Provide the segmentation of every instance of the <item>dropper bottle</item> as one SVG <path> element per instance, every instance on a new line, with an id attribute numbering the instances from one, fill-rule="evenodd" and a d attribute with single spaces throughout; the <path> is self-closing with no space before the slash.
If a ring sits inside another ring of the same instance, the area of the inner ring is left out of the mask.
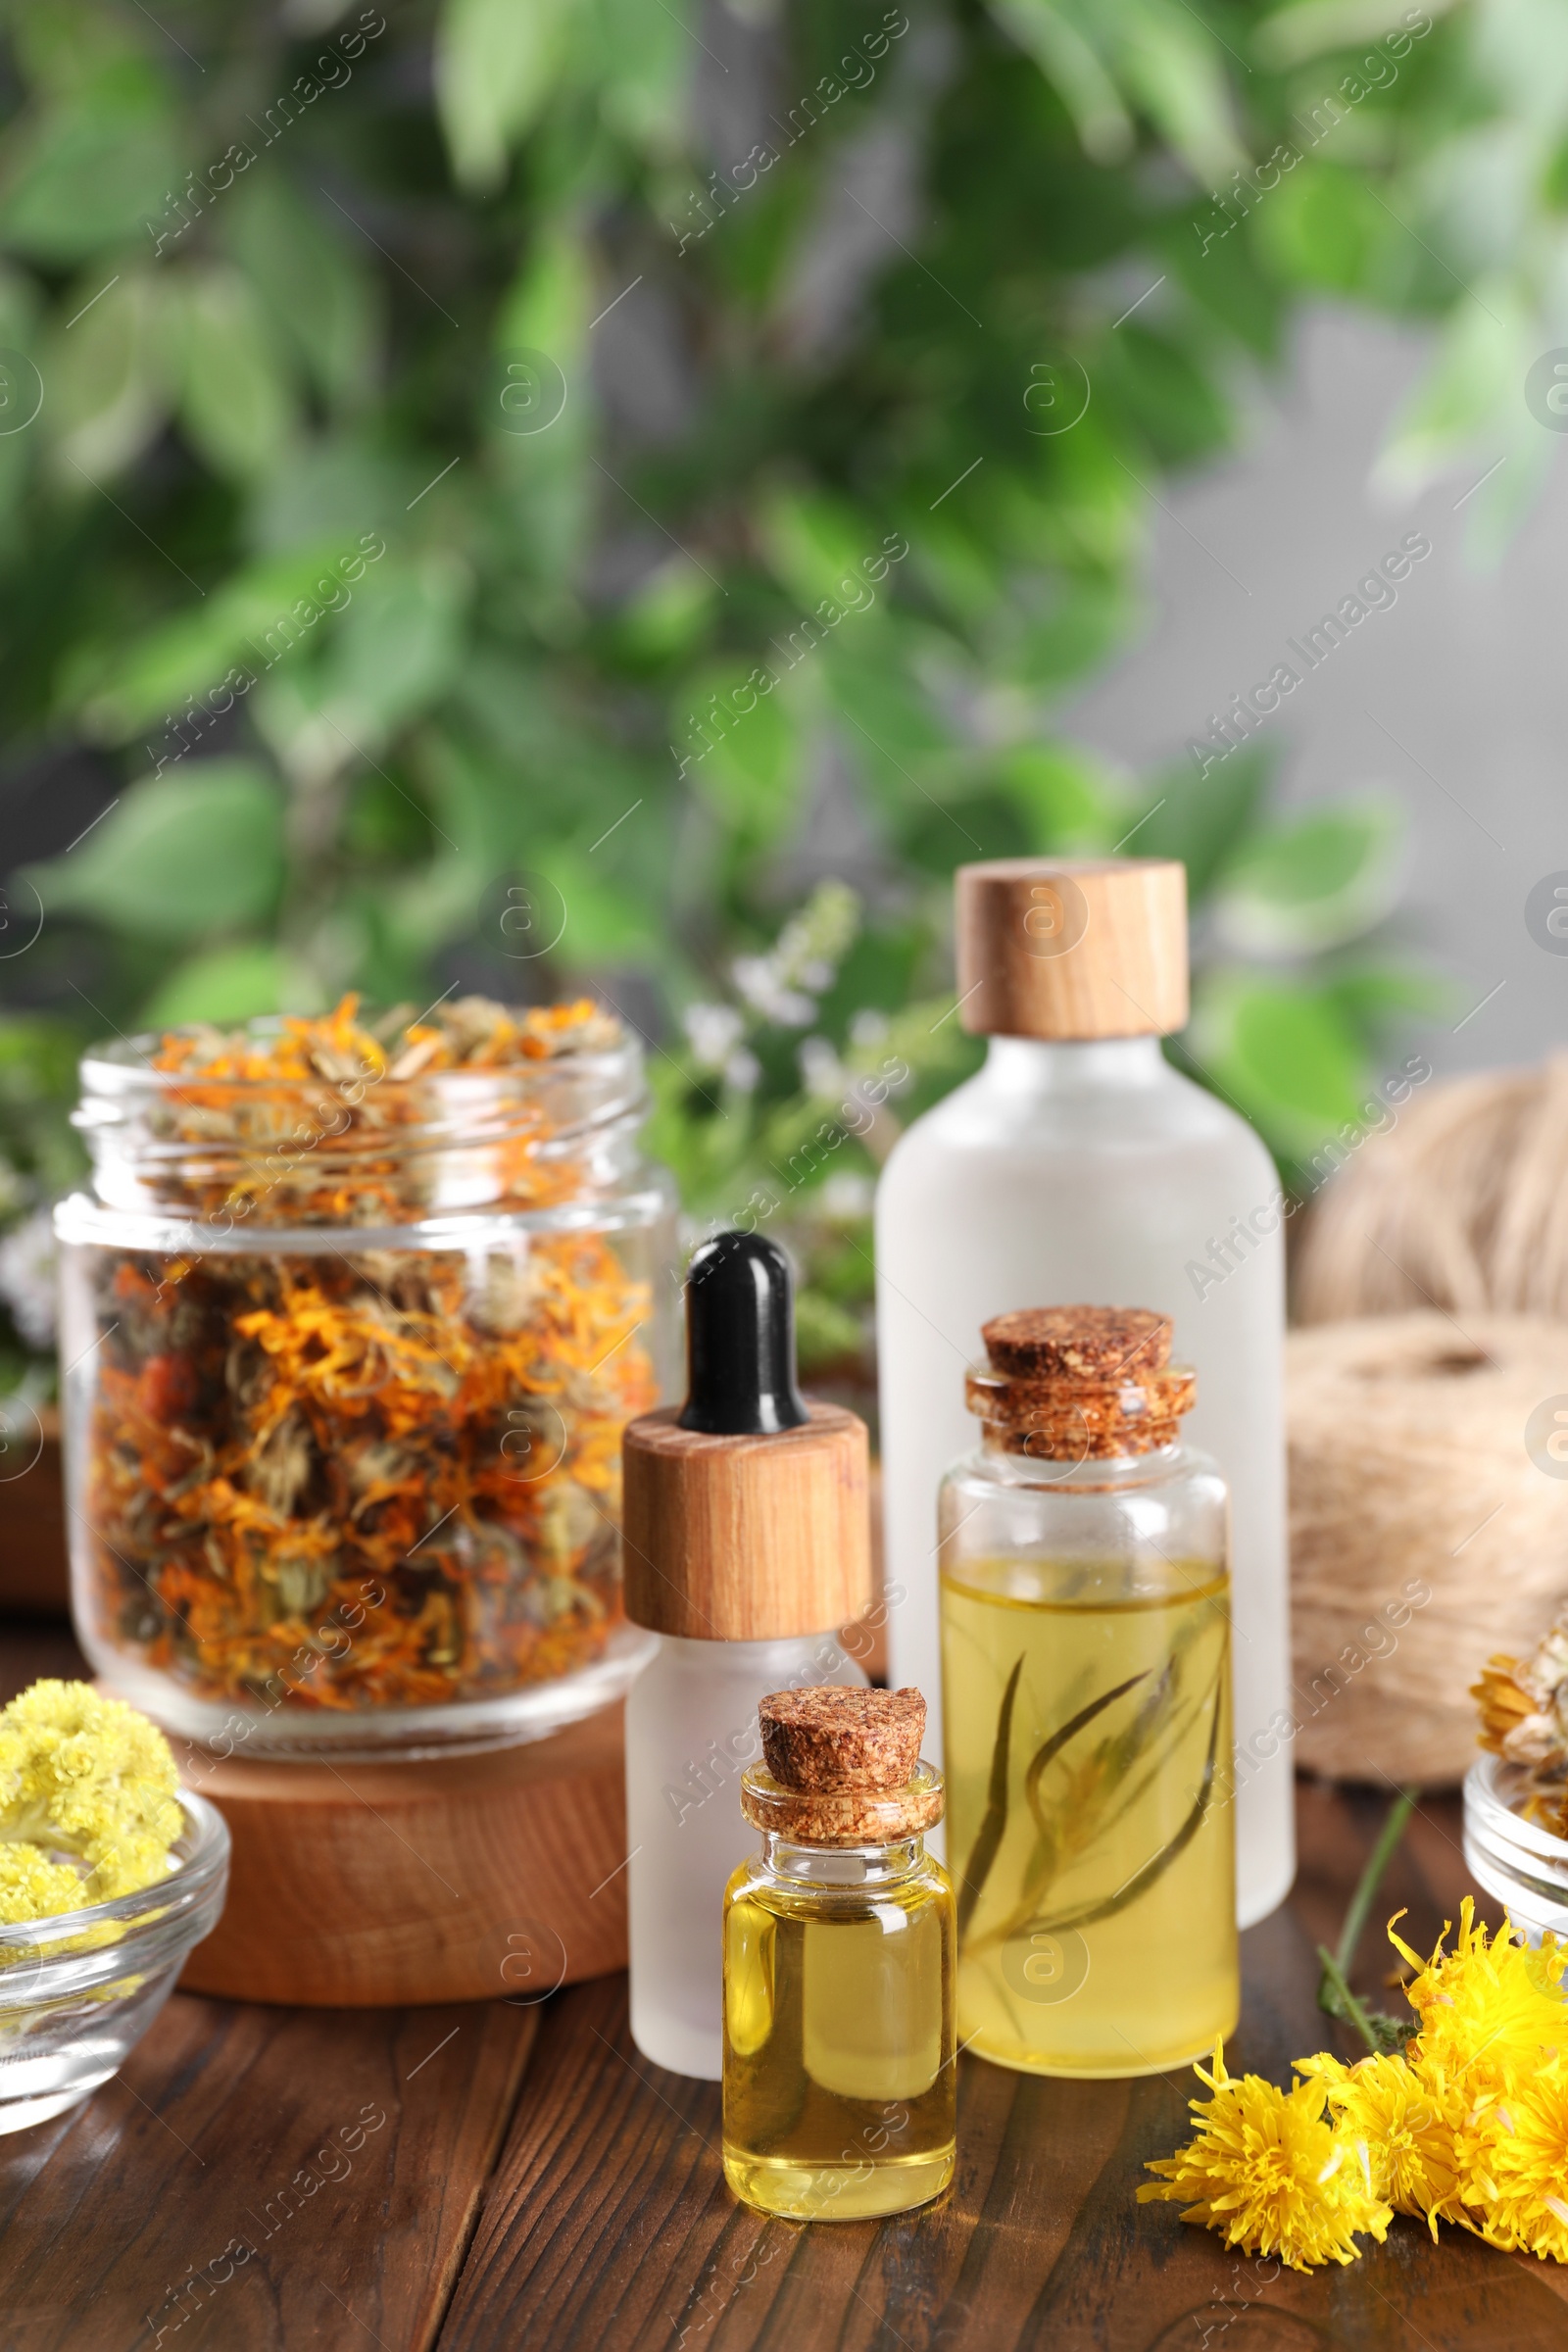
<path id="1" fill-rule="evenodd" d="M 695 1252 L 687 1276 L 688 1400 L 630 1423 L 623 1436 L 623 1549 L 626 1615 L 662 1638 L 627 1697 L 625 1718 L 631 2033 L 644 2057 L 678 2074 L 718 2082 L 722 2073 L 721 1907 L 726 1882 L 754 1843 L 737 1806 L 740 1773 L 760 1756 L 758 1706 L 769 1692 L 823 1684 L 862 1687 L 865 1679 L 837 1637 L 871 1605 L 866 1426 L 853 1413 L 797 1394 L 791 1277 L 784 1254 L 763 1237 L 725 1231 Z"/>

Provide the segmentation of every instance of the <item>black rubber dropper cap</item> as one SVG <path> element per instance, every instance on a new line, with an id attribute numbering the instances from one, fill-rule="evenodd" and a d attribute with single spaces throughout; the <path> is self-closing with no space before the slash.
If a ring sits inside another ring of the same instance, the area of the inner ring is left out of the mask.
<path id="1" fill-rule="evenodd" d="M 795 1344 L 792 1279 L 784 1252 L 761 1236 L 725 1231 L 701 1247 L 690 1261 L 685 1288 L 689 1393 L 678 1426 L 710 1435 L 772 1434 L 807 1422 L 808 1415 L 795 1386 Z"/>

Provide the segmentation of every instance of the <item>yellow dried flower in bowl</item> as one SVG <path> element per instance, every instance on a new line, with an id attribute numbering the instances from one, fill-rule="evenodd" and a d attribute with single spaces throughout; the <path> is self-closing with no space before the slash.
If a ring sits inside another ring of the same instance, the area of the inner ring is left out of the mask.
<path id="1" fill-rule="evenodd" d="M 0 1710 L 0 1923 L 15 1925 L 97 1904 L 150 1886 L 171 1869 L 171 1849 L 184 1829 L 174 1758 L 162 1733 L 136 1710 L 80 1683 L 40 1681 Z"/>

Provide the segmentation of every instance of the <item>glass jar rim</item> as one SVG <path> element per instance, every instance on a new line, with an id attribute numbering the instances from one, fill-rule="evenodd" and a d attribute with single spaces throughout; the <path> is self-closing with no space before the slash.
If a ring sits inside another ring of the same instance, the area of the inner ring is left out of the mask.
<path id="1" fill-rule="evenodd" d="M 280 1086 L 329 1085 L 359 1082 L 410 1087 L 447 1078 L 494 1079 L 499 1076 L 535 1075 L 569 1065 L 578 1070 L 596 1065 L 612 1068 L 631 1049 L 640 1055 L 640 1039 L 623 1022 L 621 1041 L 614 1046 L 587 1049 L 569 1047 L 549 1054 L 491 1064 L 460 1064 L 400 1079 L 366 1071 L 355 1081 L 336 1080 L 314 1072 L 308 1076 L 209 1074 L 197 1069 L 160 1069 L 149 1056 L 166 1037 L 195 1037 L 208 1024 L 174 1023 L 163 1028 L 100 1041 L 84 1050 L 80 1064 L 83 1075 L 101 1070 L 118 1079 L 122 1073 L 173 1088 L 196 1085 L 245 1092 Z M 261 1015 L 238 1026 L 258 1042 L 282 1034 L 286 1015 Z"/>
<path id="2" fill-rule="evenodd" d="M 624 1025 L 614 1046 L 414 1073 L 408 1076 L 305 1073 L 235 1076 L 152 1067 L 153 1033 L 91 1049 L 80 1063 L 80 1098 L 71 1119 L 89 1149 L 97 1198 L 110 1208 L 249 1218 L 254 1226 L 399 1223 L 433 1210 L 533 1205 L 612 1192 L 631 1171 L 648 1103 L 641 1039 Z M 394 1205 L 388 1217 L 375 1216 L 372 1195 Z M 249 1024 L 249 1034 L 264 1039 L 272 1022 Z"/>

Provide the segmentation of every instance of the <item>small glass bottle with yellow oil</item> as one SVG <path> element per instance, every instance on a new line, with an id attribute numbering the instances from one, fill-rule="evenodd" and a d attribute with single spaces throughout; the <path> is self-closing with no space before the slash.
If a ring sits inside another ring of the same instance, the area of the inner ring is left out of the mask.
<path id="1" fill-rule="evenodd" d="M 956 2149 L 955 1902 L 947 1872 L 924 1851 L 923 1836 L 943 1815 L 943 1776 L 919 1757 L 926 1704 L 918 1691 L 817 1688 L 773 1693 L 759 1708 L 764 1758 L 742 1776 L 741 1808 L 762 1837 L 762 1850 L 731 1877 L 724 1905 L 723 2164 L 735 2194 L 761 2211 L 803 2221 L 851 2220 L 895 2213 L 929 2202 L 952 2181 Z"/>
<path id="2" fill-rule="evenodd" d="M 939 1503 L 945 1749 L 950 1804 L 949 1849 L 957 1889 L 959 2034 L 965 2045 L 1000 2064 L 1043 2074 L 1122 2077 L 1166 2071 L 1208 2049 L 1234 2027 L 1239 2009 L 1231 1715 L 1227 1489 L 1213 1462 L 1180 1444 L 1180 1419 L 1196 1401 L 1193 1372 L 1169 1363 L 1170 1320 L 1148 1310 L 1077 1306 L 1016 1311 L 983 1326 L 990 1368 L 969 1373 L 966 1399 L 983 1424 L 982 1446 L 947 1473 Z"/>

